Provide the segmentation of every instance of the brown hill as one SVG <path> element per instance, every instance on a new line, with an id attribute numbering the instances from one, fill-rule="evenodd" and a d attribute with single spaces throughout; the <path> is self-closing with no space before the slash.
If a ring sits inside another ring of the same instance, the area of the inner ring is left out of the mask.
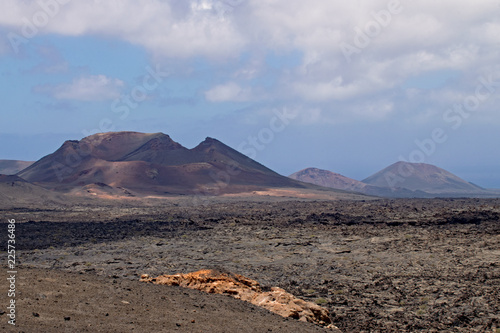
<path id="1" fill-rule="evenodd" d="M 289 176 L 290 178 L 304 182 L 326 187 L 343 190 L 357 192 L 368 195 L 385 197 L 398 198 L 425 197 L 429 197 L 426 193 L 414 191 L 398 187 L 390 188 L 370 185 L 331 171 L 314 168 L 306 168 Z"/>
<path id="2" fill-rule="evenodd" d="M 487 195 L 489 192 L 478 186 L 468 182 L 449 172 L 436 166 L 422 163 L 416 163 L 398 162 L 361 181 L 364 183 L 375 186 L 392 188 L 399 187 L 414 191 L 422 191 L 435 196 L 464 196 Z"/>
<path id="3" fill-rule="evenodd" d="M 293 179 L 308 183 L 316 184 L 316 185 L 351 191 L 358 191 L 367 186 L 365 184 L 356 180 L 344 176 L 340 174 L 329 171 L 316 168 L 307 168 L 288 176 Z"/>
<path id="4" fill-rule="evenodd" d="M 314 186 L 296 181 L 280 175 L 215 139 L 208 138 L 193 149 L 187 149 L 163 133 L 111 132 L 89 136 L 79 141 L 67 141 L 55 152 L 46 156 L 18 174 L 23 179 L 47 188 L 68 191 L 88 187 L 105 189 L 105 185 L 131 193 L 153 195 L 176 194 L 201 194 L 214 195 L 262 190 L 270 188 L 282 188 L 317 189 Z"/>
<path id="5" fill-rule="evenodd" d="M 35 162 L 31 161 L 9 160 L 0 160 L 0 174 L 11 175 L 13 175 L 24 169 L 28 167 Z"/>

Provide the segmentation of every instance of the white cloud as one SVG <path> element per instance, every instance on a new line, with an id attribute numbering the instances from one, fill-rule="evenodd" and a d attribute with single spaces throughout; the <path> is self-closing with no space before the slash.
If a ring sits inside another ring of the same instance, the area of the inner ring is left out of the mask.
<path id="1" fill-rule="evenodd" d="M 352 114 L 357 115 L 364 117 L 369 120 L 375 120 L 382 119 L 394 111 L 394 103 L 390 101 L 386 100 L 379 100 L 379 101 L 368 103 L 364 103 L 356 108 L 353 109 Z"/>
<path id="2" fill-rule="evenodd" d="M 234 55 L 242 48 L 245 39 L 241 37 L 228 15 L 229 11 L 232 7 L 220 5 L 221 1 L 172 1 L 150 0 L 145 1 L 125 0 L 90 1 L 82 0 L 60 1 L 67 4 L 59 5 L 57 0 L 39 2 L 44 3 L 58 4 L 45 8 L 34 1 L 5 0 L 0 3 L 0 24 L 10 27 L 11 31 L 23 37 L 32 38 L 23 33 L 27 26 L 33 26 L 38 33 L 53 33 L 72 36 L 89 35 L 101 35 L 115 37 L 144 47 L 156 55 L 170 57 L 189 57 L 193 56 L 224 57 Z M 39 19 L 44 17 L 48 19 L 45 21 Z"/>
<path id="3" fill-rule="evenodd" d="M 82 77 L 75 79 L 70 83 L 66 83 L 58 85 L 44 85 L 35 87 L 35 92 L 44 93 L 51 95 L 55 98 L 62 100 L 66 99 L 84 101 L 93 101 L 112 100 L 118 98 L 120 95 L 120 91 L 124 84 L 121 80 L 117 79 L 109 78 L 104 75 L 92 75 L 90 76 Z"/>
<path id="4" fill-rule="evenodd" d="M 360 99 L 369 104 L 375 94 L 386 94 L 406 80 L 423 72 L 445 69 L 458 70 L 466 77 L 474 77 L 487 72 L 498 62 L 500 23 L 500 8 L 498 0 L 467 1 L 463 0 L 421 0 L 417 1 L 395 0 L 361 0 L 357 1 L 291 0 L 119 0 L 93 1 L 80 0 L 62 1 L 67 3 L 54 10 L 47 23 L 37 28 L 39 34 L 48 33 L 72 36 L 93 35 L 117 38 L 145 48 L 156 60 L 207 57 L 218 62 L 222 67 L 228 58 L 239 59 L 243 55 L 251 57 L 245 65 L 232 61 L 226 79 L 230 82 L 216 86 L 205 92 L 206 99 L 213 102 L 246 100 L 250 98 L 280 99 L 288 102 L 296 98 L 313 103 L 327 103 L 333 101 L 354 101 Z M 35 1 L 3 0 L 0 4 L 0 27 L 21 34 L 27 23 L 36 23 L 35 16 L 45 10 Z M 248 86 L 248 80 L 257 80 L 271 73 L 265 65 L 265 55 L 272 52 L 286 54 L 293 51 L 303 56 L 300 66 L 288 65 L 272 72 L 275 81 L 274 90 L 257 95 L 241 87 Z M 378 25 L 377 30 L 362 47 L 356 45 L 360 30 L 369 35 L 367 29 Z M 348 63 L 340 46 L 345 42 L 358 48 Z M 401 4 L 382 22 L 380 18 L 391 12 L 391 3 Z M 385 111 L 376 112 L 366 109 L 368 114 L 392 114 Z M 450 88 L 459 90 L 468 88 L 464 85 Z M 79 94 L 59 94 L 58 96 L 74 96 Z M 57 3 L 58 0 L 48 1 L 44 3 Z"/>
<path id="5" fill-rule="evenodd" d="M 75 0 L 45 9 L 35 1 L 4 0 L 0 4 L 0 24 L 20 34 L 27 21 L 36 25 L 40 13 L 47 13 L 47 23 L 37 27 L 40 33 L 52 33 L 74 36 L 90 34 L 112 36 L 143 46 L 154 54 L 167 57 L 181 57 L 206 56 L 220 58 L 237 56 L 240 52 L 265 49 L 286 50 L 299 49 L 305 54 L 314 53 L 323 60 L 334 63 L 336 68 L 346 65 L 340 47 L 341 42 L 353 43 L 356 36 L 355 28 L 364 29 L 372 23 L 377 24 L 375 13 L 389 12 L 390 3 L 399 2 L 401 10 L 391 16 L 359 57 L 374 56 L 373 61 L 403 56 L 424 51 L 433 54 L 456 47 L 495 42 L 500 23 L 500 9 L 496 0 L 483 0 L 478 2 L 446 0 L 436 1 L 424 0 L 416 2 L 392 0 L 362 0 L 354 2 L 326 2 L 322 0 L 275 0 L 271 1 L 251 0 L 232 1 L 220 0 L 188 0 L 184 1 L 166 0 L 117 0 L 97 1 Z M 39 2 L 58 4 L 58 0 Z"/>
<path id="6" fill-rule="evenodd" d="M 237 83 L 233 82 L 229 82 L 225 84 L 218 85 L 205 92 L 205 97 L 208 101 L 215 102 L 240 101 L 244 101 L 249 100 L 251 93 L 249 88 L 242 89 Z"/>
<path id="7" fill-rule="evenodd" d="M 97 2 L 82 0 L 60 1 L 67 4 L 59 5 L 57 0 L 39 2 L 57 4 L 45 8 L 34 1 L 3 0 L 0 4 L 0 24 L 19 32 L 26 23 L 24 19 L 36 25 L 40 13 L 47 13 L 48 22 L 38 27 L 41 33 L 54 33 L 68 35 L 101 34 L 120 38 L 144 46 L 154 53 L 181 57 L 199 55 L 223 57 L 258 46 L 273 49 L 299 49 L 305 52 L 319 52 L 325 57 L 341 55 L 339 44 L 343 42 L 352 43 L 355 36 L 354 27 L 364 29 L 368 23 L 376 21 L 374 13 L 388 10 L 389 4 L 399 0 L 362 0 L 355 2 L 326 2 L 322 0 L 275 0 L 271 1 L 251 0 L 232 1 L 220 0 L 163 1 L 159 0 L 110 0 Z M 500 21 L 498 0 L 484 0 L 479 2 L 444 0 L 438 2 L 427 0 L 412 2 L 400 0 L 401 13 L 393 14 L 369 47 L 373 51 L 384 49 L 406 53 L 425 47 L 447 48 L 459 41 L 473 43 L 494 39 Z M 486 36 L 476 35 L 477 31 L 484 31 Z"/>
<path id="8" fill-rule="evenodd" d="M 330 81 L 326 82 L 317 82 L 313 83 L 301 82 L 296 84 L 295 87 L 296 91 L 304 98 L 307 100 L 317 101 L 338 100 L 342 100 L 354 97 L 360 91 L 360 86 L 354 83 L 345 85 L 342 84 L 343 79 L 339 76 Z"/>

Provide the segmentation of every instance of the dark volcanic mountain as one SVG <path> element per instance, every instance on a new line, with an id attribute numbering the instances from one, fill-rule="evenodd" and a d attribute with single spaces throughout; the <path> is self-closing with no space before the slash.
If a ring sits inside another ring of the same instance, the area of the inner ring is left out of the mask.
<path id="1" fill-rule="evenodd" d="M 420 197 L 429 197 L 426 193 L 418 191 L 414 191 L 398 187 L 390 188 L 370 185 L 342 175 L 340 174 L 325 170 L 314 168 L 307 168 L 289 176 L 290 178 L 304 182 L 326 187 L 337 189 L 357 192 L 369 195 L 385 197 L 399 197 L 403 198 Z"/>
<path id="2" fill-rule="evenodd" d="M 414 191 L 422 191 L 437 196 L 466 196 L 488 194 L 489 192 L 478 186 L 468 182 L 449 172 L 436 166 L 422 163 L 416 163 L 398 162 L 361 181 L 364 183 L 375 186 L 392 188 L 397 187 L 403 188 Z"/>
<path id="3" fill-rule="evenodd" d="M 0 160 L 0 174 L 10 175 L 14 175 L 33 164 L 34 162 L 30 161 L 10 160 Z"/>
<path id="4" fill-rule="evenodd" d="M 102 189 L 110 187 L 142 194 L 219 194 L 244 192 L 276 187 L 312 188 L 308 185 L 280 175 L 215 139 L 208 138 L 193 149 L 187 149 L 163 133 L 111 132 L 89 136 L 79 141 L 67 141 L 55 152 L 43 158 L 18 174 L 23 179 L 47 188 L 68 191 L 96 186 Z"/>

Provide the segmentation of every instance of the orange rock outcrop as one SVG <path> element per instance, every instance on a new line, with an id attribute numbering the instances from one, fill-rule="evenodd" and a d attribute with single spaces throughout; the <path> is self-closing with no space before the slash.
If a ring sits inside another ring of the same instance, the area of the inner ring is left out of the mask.
<path id="1" fill-rule="evenodd" d="M 280 315 L 284 317 L 290 317 L 303 321 L 313 323 L 336 330 L 339 330 L 332 325 L 328 310 L 314 303 L 305 301 L 298 298 L 280 288 L 276 287 L 271 288 L 271 291 L 262 291 L 260 284 L 256 281 L 237 274 L 212 270 L 201 270 L 196 272 L 184 274 L 164 275 L 153 278 L 145 274 L 141 276 L 141 281 L 162 285 L 177 286 L 200 290 L 208 293 L 225 294 L 241 300 L 246 301 Z"/>

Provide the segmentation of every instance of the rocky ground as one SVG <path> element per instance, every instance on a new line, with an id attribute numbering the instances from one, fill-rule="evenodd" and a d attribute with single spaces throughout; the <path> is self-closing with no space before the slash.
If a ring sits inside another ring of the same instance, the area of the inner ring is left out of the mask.
<path id="1" fill-rule="evenodd" d="M 22 209 L 3 211 L 1 215 L 18 220 L 16 232 L 20 268 L 31 272 L 36 269 L 63 274 L 73 273 L 93 279 L 102 279 L 103 283 L 136 284 L 141 274 L 158 275 L 190 272 L 207 268 L 217 268 L 246 276 L 267 287 L 278 286 L 305 300 L 316 302 L 330 310 L 332 322 L 344 332 L 500 332 L 500 200 L 474 199 L 423 199 L 413 200 L 281 202 L 220 202 L 198 207 L 186 207 L 177 203 L 144 207 L 76 207 L 72 209 Z M 2 246 L 7 242 L 2 232 Z"/>
<path id="2" fill-rule="evenodd" d="M 151 285 L 123 279 L 109 279 L 90 274 L 71 273 L 58 270 L 36 269 L 21 269 L 18 275 L 17 288 L 20 292 L 17 296 L 17 325 L 13 327 L 7 323 L 6 314 L 1 315 L 0 332 L 102 332 L 106 333 L 139 332 L 184 332 L 188 333 L 223 332 L 279 332 L 283 333 L 296 332 L 326 332 L 317 326 L 278 316 L 251 304 L 220 295 L 210 295 L 194 290 L 172 287 Z M 7 283 L 2 279 L 0 286 L 4 291 Z"/>

